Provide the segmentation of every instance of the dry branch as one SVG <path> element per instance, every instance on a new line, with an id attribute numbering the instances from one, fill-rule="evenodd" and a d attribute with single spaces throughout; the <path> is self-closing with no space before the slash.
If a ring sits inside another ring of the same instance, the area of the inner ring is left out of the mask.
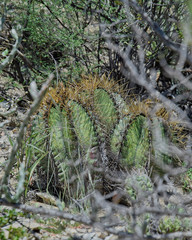
<path id="1" fill-rule="evenodd" d="M 3 177 L 1 181 L 0 191 L 1 195 L 5 192 L 7 193 L 7 198 L 10 194 L 7 186 L 8 184 L 8 179 L 11 171 L 16 161 L 16 155 L 21 145 L 26 127 L 29 122 L 30 118 L 35 112 L 38 108 L 50 84 L 54 77 L 53 73 L 52 75 L 51 73 L 47 80 L 43 85 L 37 97 L 33 103 L 28 111 L 24 120 L 21 125 L 19 132 L 16 138 L 16 140 L 11 151 L 7 165 L 5 169 L 5 172 Z"/>

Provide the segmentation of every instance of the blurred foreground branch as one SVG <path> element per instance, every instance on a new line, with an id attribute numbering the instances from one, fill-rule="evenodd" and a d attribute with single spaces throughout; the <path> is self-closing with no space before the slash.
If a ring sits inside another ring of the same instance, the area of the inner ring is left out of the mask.
<path id="1" fill-rule="evenodd" d="M 43 85 L 41 89 L 36 98 L 31 106 L 31 108 L 29 109 L 25 118 L 21 125 L 19 132 L 17 136 L 10 155 L 9 158 L 5 171 L 4 175 L 1 181 L 0 192 L 1 196 L 5 191 L 8 194 L 7 197 L 9 196 L 9 200 L 10 198 L 10 194 L 8 190 L 8 179 L 10 175 L 10 171 L 11 171 L 16 161 L 16 155 L 21 145 L 26 127 L 29 122 L 30 118 L 35 112 L 38 108 L 43 98 L 44 97 L 49 86 L 54 77 L 53 73 L 52 75 L 51 73 L 47 80 Z"/>
<path id="2" fill-rule="evenodd" d="M 7 65 L 11 63 L 15 56 L 15 54 L 16 54 L 19 47 L 21 41 L 21 37 L 19 36 L 18 35 L 17 31 L 14 29 L 12 29 L 11 32 L 11 34 L 15 39 L 16 40 L 11 51 L 4 61 L 1 63 L 0 64 L 0 71 L 2 71 Z"/>

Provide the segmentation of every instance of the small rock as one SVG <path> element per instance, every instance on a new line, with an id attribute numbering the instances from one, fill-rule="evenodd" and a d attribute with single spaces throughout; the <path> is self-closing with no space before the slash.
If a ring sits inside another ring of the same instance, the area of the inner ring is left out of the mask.
<path id="1" fill-rule="evenodd" d="M 50 194 L 46 193 L 38 192 L 36 192 L 36 195 L 37 199 L 46 204 L 49 205 L 57 206 L 56 202 L 57 200 L 55 197 Z"/>
<path id="2" fill-rule="evenodd" d="M 9 238 L 9 231 L 3 228 L 1 229 L 3 232 L 6 240 L 7 239 Z"/>
<path id="3" fill-rule="evenodd" d="M 112 234 L 110 235 L 105 238 L 105 240 L 118 240 L 118 236 Z"/>
<path id="4" fill-rule="evenodd" d="M 71 225 L 74 225 L 76 222 L 72 220 L 70 222 Z"/>
<path id="5" fill-rule="evenodd" d="M 89 228 L 91 229 L 88 229 L 88 233 L 89 233 L 93 232 L 93 228 Z"/>
<path id="6" fill-rule="evenodd" d="M 83 228 L 77 228 L 77 232 L 79 233 L 83 233 L 84 234 L 88 232 L 87 229 Z"/>
<path id="7" fill-rule="evenodd" d="M 108 236 L 107 232 L 98 232 L 100 231 L 96 232 L 97 237 L 103 239 L 107 237 Z"/>
<path id="8" fill-rule="evenodd" d="M 69 236 L 63 236 L 62 235 L 61 240 L 69 240 L 70 239 Z"/>
<path id="9" fill-rule="evenodd" d="M 95 238 L 96 233 L 92 232 L 93 233 L 87 233 L 83 236 L 83 240 L 93 240 L 94 236 Z"/>
<path id="10" fill-rule="evenodd" d="M 91 239 L 93 240 L 102 240 L 102 238 L 99 238 L 96 236 Z"/>
<path id="11" fill-rule="evenodd" d="M 121 232 L 126 232 L 126 227 L 124 226 L 119 226 L 115 228 L 116 231 Z"/>
<path id="12" fill-rule="evenodd" d="M 41 229 L 40 228 L 40 224 L 35 221 L 36 220 L 29 218 L 31 219 L 25 218 L 21 218 L 23 217 L 19 218 L 18 217 L 19 222 L 24 226 L 27 228 L 29 228 L 33 230 Z"/>
<path id="13" fill-rule="evenodd" d="M 65 231 L 67 234 L 71 236 L 76 235 L 78 234 L 76 229 L 72 228 L 66 228 Z"/>
<path id="14" fill-rule="evenodd" d="M 11 226 L 13 228 L 21 228 L 22 226 L 20 223 L 16 222 L 15 222 L 10 225 L 5 226 L 4 229 L 8 230 L 10 227 Z"/>

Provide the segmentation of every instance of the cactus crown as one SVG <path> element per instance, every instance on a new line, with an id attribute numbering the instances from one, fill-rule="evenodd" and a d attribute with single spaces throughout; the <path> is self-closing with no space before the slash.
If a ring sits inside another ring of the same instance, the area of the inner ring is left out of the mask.
<path id="1" fill-rule="evenodd" d="M 128 169 L 131 167 L 146 167 L 152 161 L 148 158 L 159 159 L 165 163 L 173 164 L 172 157 L 168 153 L 159 151 L 157 141 L 153 136 L 151 129 L 156 128 L 160 129 L 160 134 L 161 142 L 168 141 L 173 142 L 179 140 L 175 133 L 182 130 L 177 124 L 169 121 L 169 113 L 165 109 L 161 108 L 155 112 L 154 117 L 150 116 L 153 104 L 152 100 L 139 101 L 134 97 L 126 98 L 122 87 L 113 81 L 104 76 L 100 78 L 98 76 L 83 77 L 79 83 L 65 85 L 62 83 L 55 88 L 50 88 L 41 106 L 40 112 L 34 123 L 33 131 L 36 148 L 35 155 L 37 159 L 42 156 L 42 152 L 47 153 L 41 160 L 39 171 L 45 171 L 47 175 L 49 165 L 49 174 L 52 178 L 52 185 L 60 186 L 64 192 L 70 185 L 69 180 L 72 175 L 77 175 L 81 172 L 90 177 L 87 173 L 88 166 L 98 166 L 104 169 L 104 173 L 117 173 L 118 177 L 122 169 Z M 85 178 L 77 178 L 76 187 L 82 183 L 86 185 Z M 47 133 L 42 137 L 42 131 Z M 73 188 L 69 188 L 71 193 Z"/>

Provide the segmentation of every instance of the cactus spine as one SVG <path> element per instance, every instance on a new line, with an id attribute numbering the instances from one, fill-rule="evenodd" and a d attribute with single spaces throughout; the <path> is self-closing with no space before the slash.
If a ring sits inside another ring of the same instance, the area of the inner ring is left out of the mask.
<path id="1" fill-rule="evenodd" d="M 119 176 L 120 169 L 130 169 L 130 167 L 145 167 L 148 163 L 151 156 L 160 158 L 164 161 L 170 162 L 172 158 L 167 155 L 163 157 L 154 145 L 155 141 L 151 135 L 150 126 L 154 124 L 160 126 L 162 139 L 168 138 L 165 128 L 170 126 L 157 116 L 161 113 L 157 113 L 153 120 L 149 114 L 152 101 L 148 100 L 143 102 L 136 101 L 130 97 L 126 99 L 123 93 L 123 90 L 118 84 L 104 76 L 100 78 L 97 76 L 93 77 L 89 77 L 85 77 L 78 83 L 65 86 L 61 84 L 55 88 L 51 88 L 47 94 L 42 104 L 38 118 L 34 123 L 33 131 L 36 131 L 34 140 L 36 147 L 34 153 L 37 159 L 42 152 L 48 151 L 47 155 L 41 160 L 40 165 L 45 172 L 47 171 L 46 167 L 49 166 L 49 177 L 53 177 L 52 185 L 59 186 L 64 191 L 72 192 L 73 188 L 70 181 L 71 176 L 76 176 L 73 182 L 75 186 L 82 184 L 88 188 L 86 182 L 92 182 L 92 168 L 95 166 L 102 168 L 102 176 L 110 173 L 114 176 Z M 46 129 L 46 136 L 42 139 L 42 133 L 36 129 Z M 97 149 L 95 160 L 91 153 L 92 149 Z M 169 141 L 174 140 L 170 136 Z"/>

